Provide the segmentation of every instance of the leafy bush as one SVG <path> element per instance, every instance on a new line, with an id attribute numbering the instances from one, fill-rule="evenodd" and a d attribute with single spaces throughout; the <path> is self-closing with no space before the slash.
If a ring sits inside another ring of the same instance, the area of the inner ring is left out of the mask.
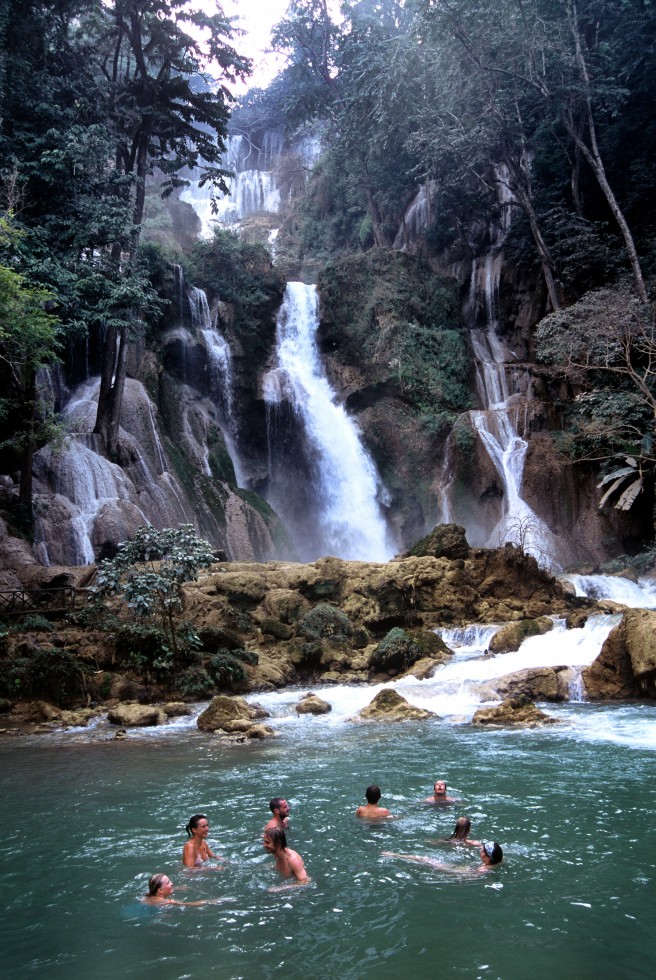
<path id="1" fill-rule="evenodd" d="M 177 674 L 175 679 L 176 685 L 181 692 L 187 696 L 200 698 L 213 692 L 215 688 L 215 683 L 206 670 L 200 666 L 191 666 Z"/>
<path id="2" fill-rule="evenodd" d="M 119 657 L 149 680 L 160 681 L 166 679 L 173 670 L 173 657 L 164 631 L 157 627 L 131 622 L 117 624 L 113 632 L 116 651 Z"/>
<path id="3" fill-rule="evenodd" d="M 218 650 L 210 659 L 208 663 L 208 670 L 215 680 L 217 686 L 233 687 L 246 681 L 247 675 L 244 665 L 246 663 L 253 665 L 257 664 L 259 659 L 257 653 L 243 649 L 238 650 L 222 648 Z"/>
<path id="4" fill-rule="evenodd" d="M 182 587 L 185 582 L 196 580 L 200 569 L 209 567 L 215 559 L 208 542 L 197 537 L 193 525 L 182 525 L 176 529 L 170 528 L 159 530 L 149 527 L 139 527 L 132 541 L 120 545 L 117 556 L 100 564 L 95 592 L 100 596 L 113 595 L 120 596 L 134 616 L 146 620 L 156 620 L 166 639 L 166 646 L 171 650 L 174 661 L 178 661 L 180 653 L 180 634 L 184 633 L 184 625 L 180 619 L 182 612 Z M 194 634 L 187 629 L 187 639 Z"/>
<path id="5" fill-rule="evenodd" d="M 90 672 L 91 668 L 68 651 L 56 648 L 46 649 L 23 650 L 29 655 L 15 658 L 6 667 L 0 676 L 0 693 L 9 697 L 42 698 L 62 706 L 66 706 L 80 700 L 86 693 L 86 675 Z"/>
<path id="6" fill-rule="evenodd" d="M 38 614 L 33 614 L 25 617 L 22 622 L 17 627 L 17 631 L 24 632 L 30 631 L 35 632 L 39 631 L 52 632 L 54 627 L 51 621 Z"/>
<path id="7" fill-rule="evenodd" d="M 345 642 L 352 636 L 353 628 L 346 614 L 339 609 L 322 602 L 303 615 L 298 622 L 296 629 L 297 634 L 310 640 L 317 640 L 328 639 L 334 642 Z"/>

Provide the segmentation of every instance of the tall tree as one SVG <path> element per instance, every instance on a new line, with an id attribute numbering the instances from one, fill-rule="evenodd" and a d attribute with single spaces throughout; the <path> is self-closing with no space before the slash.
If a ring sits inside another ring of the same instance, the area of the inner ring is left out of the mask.
<path id="1" fill-rule="evenodd" d="M 230 106 L 234 99 L 225 84 L 248 75 L 251 64 L 228 43 L 234 31 L 218 4 L 213 15 L 189 6 L 189 0 L 115 0 L 107 9 L 108 20 L 102 69 L 107 83 L 107 110 L 116 134 L 116 172 L 130 178 L 133 205 L 128 264 L 134 270 L 144 208 L 146 178 L 156 168 L 169 177 L 164 183 L 165 191 L 187 182 L 178 176 L 182 168 L 202 165 L 200 185 L 209 182 L 225 193 L 227 171 L 219 165 L 225 146 Z M 107 333 L 95 430 L 103 437 L 110 457 L 116 454 L 130 331 L 127 323 L 110 322 Z M 220 72 L 220 83 L 212 90 L 207 70 L 211 64 Z M 121 246 L 117 242 L 112 253 L 116 264 L 121 264 Z"/>

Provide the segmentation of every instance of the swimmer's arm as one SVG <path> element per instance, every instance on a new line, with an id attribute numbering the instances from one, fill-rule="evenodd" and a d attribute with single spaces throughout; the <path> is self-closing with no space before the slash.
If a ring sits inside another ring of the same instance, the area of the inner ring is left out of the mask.
<path id="1" fill-rule="evenodd" d="M 221 860 L 221 856 L 214 853 L 209 846 L 209 845 L 206 844 L 206 849 L 208 857 L 208 858 L 217 860 Z"/>

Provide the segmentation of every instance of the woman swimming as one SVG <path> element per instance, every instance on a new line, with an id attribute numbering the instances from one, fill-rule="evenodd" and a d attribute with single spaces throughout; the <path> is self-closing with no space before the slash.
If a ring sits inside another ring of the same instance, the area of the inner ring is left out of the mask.
<path id="1" fill-rule="evenodd" d="M 202 814 L 195 814 L 190 819 L 186 827 L 189 838 L 183 849 L 183 864 L 186 868 L 201 867 L 208 859 L 219 859 L 219 856 L 212 851 L 206 840 L 209 833 L 209 826 L 206 816 Z"/>
<path id="2" fill-rule="evenodd" d="M 449 842 L 456 844 L 464 844 L 470 846 L 481 847 L 480 841 L 470 840 L 468 837 L 471 827 L 471 822 L 468 817 L 463 816 L 457 819 L 453 834 L 448 839 Z"/>
<path id="3" fill-rule="evenodd" d="M 143 901 L 150 905 L 202 906 L 211 903 L 207 900 L 202 900 L 191 902 L 180 902 L 170 897 L 175 889 L 170 879 L 167 875 L 160 873 L 156 873 L 150 879 L 148 885 L 148 891 L 144 897 Z"/>
<path id="4" fill-rule="evenodd" d="M 392 852 L 382 852 L 382 857 L 392 857 L 426 865 L 436 870 L 459 875 L 468 875 L 484 873 L 499 865 L 503 858 L 502 848 L 495 842 L 486 842 L 481 845 L 480 852 L 482 864 L 475 868 L 464 868 L 460 866 L 439 862 L 430 857 L 396 853 Z"/>

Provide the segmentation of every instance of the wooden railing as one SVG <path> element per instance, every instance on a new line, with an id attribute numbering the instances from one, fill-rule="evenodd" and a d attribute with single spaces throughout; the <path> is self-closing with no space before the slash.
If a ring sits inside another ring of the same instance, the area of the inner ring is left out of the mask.
<path id="1" fill-rule="evenodd" d="M 58 588 L 47 588 L 0 590 L 0 616 L 18 616 L 32 613 L 49 614 L 62 614 L 67 613 L 83 606 L 93 598 L 93 593 L 86 589 L 79 589 L 72 587 L 60 587 Z"/>

